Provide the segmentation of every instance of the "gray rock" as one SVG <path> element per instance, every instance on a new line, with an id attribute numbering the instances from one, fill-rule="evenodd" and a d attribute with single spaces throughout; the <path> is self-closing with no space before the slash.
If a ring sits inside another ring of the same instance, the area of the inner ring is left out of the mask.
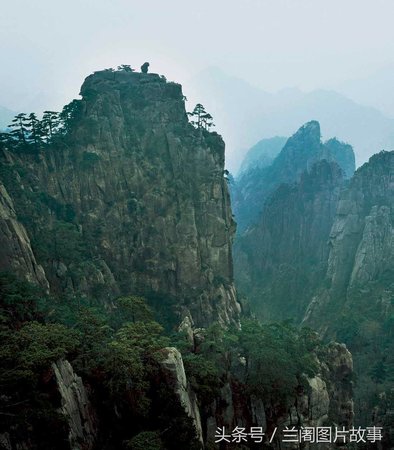
<path id="1" fill-rule="evenodd" d="M 97 433 L 97 426 L 95 414 L 92 408 L 85 388 L 80 377 L 76 375 L 70 363 L 66 360 L 60 360 L 52 365 L 54 372 L 56 381 L 62 401 L 62 405 L 61 410 L 67 419 L 69 427 L 69 439 L 70 445 L 73 450 L 88 450 L 94 447 L 95 440 Z"/>
<path id="2" fill-rule="evenodd" d="M 66 291 L 73 295 L 93 295 L 105 301 L 121 294 L 149 295 L 166 300 L 171 299 L 180 322 L 188 310 L 196 326 L 206 326 L 216 320 L 222 323 L 237 322 L 240 310 L 233 282 L 232 241 L 235 230 L 227 184 L 224 174 L 224 142 L 218 134 L 195 129 L 188 121 L 181 86 L 166 81 L 157 75 L 120 71 L 116 72 L 100 71 L 87 77 L 81 89 L 81 113 L 74 122 L 65 146 L 48 148 L 37 158 L 20 158 L 13 153 L 6 162 L 11 170 L 18 165 L 26 170 L 19 182 L 22 193 L 31 191 L 43 193 L 61 208 L 70 207 L 75 215 L 75 229 L 83 241 L 89 237 L 89 251 L 92 255 L 88 261 L 68 263 L 58 260 L 54 267 L 49 261 L 38 261 L 43 265 L 52 290 L 61 293 Z M 35 203 L 27 196 L 23 200 L 26 214 L 40 216 L 39 221 L 26 232 L 32 238 L 52 230 L 56 223 L 56 213 L 46 203 Z M 12 254 L 2 265 L 7 266 Z M 61 263 L 67 266 L 67 275 Z M 19 259 L 13 258 L 15 266 Z"/>
<path id="3" fill-rule="evenodd" d="M 203 439 L 201 421 L 196 395 L 195 394 L 188 384 L 184 368 L 182 357 L 179 351 L 173 347 L 168 348 L 164 349 L 165 354 L 165 358 L 161 361 L 161 365 L 164 370 L 164 373 L 168 386 L 172 388 L 186 414 L 193 419 L 194 424 L 197 436 L 203 447 Z"/>
<path id="4" fill-rule="evenodd" d="M 354 171 L 354 153 L 351 146 L 340 142 L 336 139 L 332 139 L 323 144 L 321 140 L 320 124 L 316 121 L 310 121 L 304 125 L 292 136 L 288 140 L 271 164 L 261 167 L 255 163 L 252 168 L 241 174 L 236 180 L 233 192 L 233 205 L 239 228 L 243 232 L 249 227 L 255 225 L 259 220 L 265 209 L 265 203 L 281 184 L 292 184 L 298 182 L 305 171 L 310 171 L 316 162 L 324 160 L 337 163 L 346 177 L 350 177 Z"/>
<path id="5" fill-rule="evenodd" d="M 42 266 L 38 264 L 31 248 L 30 240 L 25 228 L 17 219 L 13 202 L 3 184 L 0 181 L 0 246 L 1 250 L 0 255 L 0 270 L 11 271 L 21 277 L 32 283 L 40 285 L 47 290 L 49 286 Z"/>

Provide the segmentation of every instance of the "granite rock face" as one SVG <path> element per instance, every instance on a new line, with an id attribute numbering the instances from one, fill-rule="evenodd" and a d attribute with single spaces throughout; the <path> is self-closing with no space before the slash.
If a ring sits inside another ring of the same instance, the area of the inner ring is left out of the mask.
<path id="1" fill-rule="evenodd" d="M 353 354 L 356 375 L 358 380 L 355 390 L 356 420 L 357 425 L 371 424 L 371 420 L 378 415 L 377 423 L 385 424 L 383 431 L 383 445 L 389 448 L 392 443 L 392 428 L 385 426 L 390 422 L 391 414 L 390 409 L 376 408 L 376 399 L 385 397 L 392 387 L 392 382 L 387 375 L 394 362 L 393 315 L 394 273 L 394 152 L 382 152 L 375 155 L 365 164 L 357 170 L 349 185 L 341 193 L 336 214 L 329 238 L 330 249 L 326 274 L 321 286 L 315 293 L 307 309 L 303 323 L 318 329 L 321 333 L 346 343 Z"/>
<path id="2" fill-rule="evenodd" d="M 217 427 L 224 428 L 230 432 L 238 426 L 248 429 L 252 427 L 261 427 L 265 435 L 265 444 L 274 449 L 299 449 L 299 444 L 283 442 L 282 438 L 285 427 L 292 428 L 329 426 L 350 428 L 353 423 L 353 385 L 351 379 L 353 371 L 353 363 L 351 354 L 343 344 L 331 343 L 317 361 L 320 368 L 319 373 L 312 378 L 305 377 L 304 383 L 299 388 L 291 403 L 285 408 L 272 398 L 266 402 L 254 395 L 246 396 L 239 381 L 230 378 L 221 391 L 221 395 L 212 405 L 206 416 L 207 443 L 213 445 Z M 310 447 L 305 442 L 305 448 L 311 448 L 319 450 L 327 450 L 338 447 L 334 444 L 315 444 Z M 268 441 L 274 432 L 276 427 L 276 437 L 270 445 Z M 223 448 L 231 449 L 234 443 L 225 444 Z"/>
<path id="3" fill-rule="evenodd" d="M 170 347 L 163 350 L 165 357 L 161 362 L 161 366 L 163 370 L 166 383 L 173 391 L 185 412 L 193 421 L 198 439 L 203 446 L 203 438 L 200 413 L 196 395 L 190 387 L 186 377 L 182 357 L 179 351 L 175 347 Z"/>
<path id="4" fill-rule="evenodd" d="M 394 446 L 394 387 L 384 392 L 381 392 L 378 397 L 377 404 L 373 411 L 373 424 L 377 427 L 381 427 L 384 431 L 384 436 L 382 441 L 377 443 L 376 447 L 378 450 L 382 450 L 386 449 L 393 450 Z"/>
<path id="5" fill-rule="evenodd" d="M 0 246 L 1 250 L 0 255 L 0 271 L 10 271 L 32 283 L 41 285 L 43 288 L 48 289 L 48 285 L 43 268 L 37 262 L 32 250 L 30 240 L 24 226 L 18 221 L 12 200 L 3 184 L 0 181 Z"/>
<path id="6" fill-rule="evenodd" d="M 351 178 L 355 171 L 355 155 L 352 146 L 341 142 L 337 138 L 332 138 L 324 143 L 324 145 L 329 151 L 328 159 L 336 161 L 340 166 L 344 172 L 345 178 Z"/>
<path id="7" fill-rule="evenodd" d="M 14 155 L 3 156 L 2 162 L 11 173 L 18 166 L 24 166 L 24 176 L 20 179 L 17 211 L 25 210 L 29 216 L 38 218 L 26 231 L 38 245 L 32 250 L 38 253 L 43 235 L 65 236 L 67 242 L 75 241 L 74 251 L 81 243 L 88 247 L 78 265 L 69 255 L 44 254 L 41 258 L 52 291 L 91 295 L 107 300 L 121 293 L 136 293 L 168 301 L 174 305 L 180 320 L 190 312 L 196 325 L 206 325 L 215 320 L 225 323 L 237 321 L 239 308 L 233 283 L 232 240 L 236 227 L 232 217 L 227 182 L 224 176 L 224 142 L 218 134 L 196 129 L 188 123 L 181 86 L 154 74 L 100 71 L 86 78 L 81 90 L 82 99 L 66 139 L 40 153 L 38 157 L 22 160 Z M 34 205 L 31 200 L 32 195 L 37 199 Z"/>
<path id="8" fill-rule="evenodd" d="M 394 274 L 394 228 L 393 224 L 394 198 L 394 152 L 381 152 L 373 157 L 356 172 L 349 185 L 341 194 L 333 225 L 330 233 L 329 244 L 330 249 L 326 276 L 325 287 L 318 292 L 310 304 L 304 322 L 322 330 L 330 329 L 335 323 L 333 316 L 340 310 L 349 312 L 354 308 L 360 313 L 374 305 L 373 316 L 377 315 L 382 319 L 389 317 L 392 306 L 388 299 L 393 292 Z"/>
<path id="9" fill-rule="evenodd" d="M 97 431 L 97 426 L 96 417 L 88 398 L 88 394 L 84 386 L 80 377 L 76 375 L 70 363 L 66 360 L 61 360 L 52 364 L 55 378 L 61 398 L 61 410 L 68 422 L 70 448 L 74 450 L 89 450 L 94 448 Z"/>
<path id="10" fill-rule="evenodd" d="M 299 181 L 303 173 L 310 170 L 317 161 L 326 160 L 330 162 L 335 161 L 344 172 L 345 177 L 351 176 L 354 171 L 354 152 L 350 145 L 342 143 L 335 139 L 331 139 L 324 144 L 321 141 L 320 124 L 316 121 L 311 121 L 302 126 L 293 136 L 289 138 L 280 152 L 269 166 L 260 167 L 255 163 L 255 168 L 247 171 L 237 178 L 234 189 L 235 195 L 233 205 L 237 222 L 241 232 L 257 223 L 264 213 L 265 203 L 281 184 L 292 184 Z"/>
<path id="11" fill-rule="evenodd" d="M 393 214 L 394 198 L 394 152 L 382 152 L 375 155 L 365 164 L 357 170 L 350 180 L 346 180 L 346 169 L 342 175 L 334 177 L 333 163 L 330 159 L 313 165 L 296 184 L 281 186 L 266 200 L 263 213 L 259 221 L 240 236 L 235 245 L 235 259 L 236 277 L 241 291 L 249 296 L 263 320 L 293 319 L 316 330 L 327 339 L 345 343 L 353 355 L 355 372 L 358 382 L 354 388 L 355 408 L 355 422 L 357 426 L 372 426 L 372 415 L 379 416 L 377 423 L 386 423 L 391 419 L 390 411 L 376 406 L 376 398 L 386 396 L 393 384 L 388 375 L 394 362 L 393 316 L 394 268 Z M 351 416 L 353 407 L 349 403 L 339 406 L 340 399 L 333 396 L 331 417 Z M 342 165 L 351 168 L 353 161 L 349 147 L 342 152 L 343 160 Z M 333 153 L 337 152 L 338 143 L 333 139 L 324 145 Z M 384 443 L 392 443 L 391 429 L 386 427 Z M 337 347 L 338 360 L 347 359 L 346 352 Z M 335 365 L 329 367 L 327 373 L 341 373 L 342 369 Z M 331 176 L 321 176 L 323 167 L 330 167 Z M 343 389 L 347 390 L 350 377 L 345 376 Z"/>
<path id="12" fill-rule="evenodd" d="M 247 294 L 255 310 L 263 320 L 293 319 L 299 322 L 303 318 L 308 302 L 326 272 L 329 249 L 327 244 L 334 217 L 341 187 L 344 182 L 342 169 L 334 162 L 322 160 L 314 164 L 310 170 L 303 173 L 298 184 L 290 185 L 284 184 L 278 188 L 266 203 L 264 213 L 257 224 L 237 239 L 234 250 L 234 260 L 236 277 L 239 289 Z"/>
<path id="13" fill-rule="evenodd" d="M 333 342 L 328 346 L 326 358 L 322 366 L 322 371 L 323 377 L 327 380 L 328 394 L 330 401 L 328 413 L 328 418 L 338 426 L 345 426 L 353 423 L 354 415 L 353 390 L 353 359 L 352 355 L 345 345 Z"/>

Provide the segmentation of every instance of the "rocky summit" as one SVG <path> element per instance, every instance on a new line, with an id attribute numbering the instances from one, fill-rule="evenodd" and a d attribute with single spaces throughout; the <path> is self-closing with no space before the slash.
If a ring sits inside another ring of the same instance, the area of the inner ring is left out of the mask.
<path id="1" fill-rule="evenodd" d="M 179 321 L 188 314 L 197 327 L 216 321 L 229 323 L 238 321 L 239 308 L 233 283 L 232 240 L 235 229 L 224 171 L 224 142 L 218 134 L 196 129 L 188 122 L 181 86 L 158 75 L 120 71 L 99 71 L 87 77 L 81 88 L 82 100 L 73 101 L 74 112 L 65 137 L 36 155 L 20 155 L 3 148 L 1 156 L 2 185 L 1 190 L 1 240 L 4 250 L 0 262 L 2 270 L 10 269 L 30 280 L 47 287 L 51 292 L 85 296 L 93 294 L 105 301 L 124 293 L 141 294 L 167 309 L 172 309 Z M 60 242 L 67 243 L 66 251 Z"/>
<path id="2" fill-rule="evenodd" d="M 355 169 L 355 159 L 352 147 L 335 139 L 331 139 L 324 144 L 321 140 L 320 124 L 316 121 L 310 121 L 302 126 L 294 135 L 289 138 L 279 153 L 273 160 L 271 164 L 265 165 L 260 165 L 256 162 L 253 167 L 246 171 L 242 172 L 235 182 L 233 189 L 234 209 L 240 232 L 257 223 L 263 213 L 265 202 L 281 184 L 291 184 L 299 181 L 303 173 L 310 170 L 317 161 L 321 160 L 334 161 L 342 168 L 345 177 L 351 176 Z"/>

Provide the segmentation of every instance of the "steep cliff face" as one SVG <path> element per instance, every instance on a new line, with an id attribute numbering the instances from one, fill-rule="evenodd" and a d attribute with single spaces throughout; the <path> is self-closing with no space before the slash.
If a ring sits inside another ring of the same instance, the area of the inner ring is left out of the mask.
<path id="1" fill-rule="evenodd" d="M 11 271 L 30 282 L 38 284 L 47 289 L 48 285 L 43 268 L 38 264 L 31 248 L 31 243 L 25 228 L 17 219 L 14 206 L 11 198 L 2 183 L 0 181 L 0 246 L 1 250 L 0 257 L 0 271 Z"/>
<path id="2" fill-rule="evenodd" d="M 161 364 L 166 382 L 173 390 L 182 408 L 185 412 L 187 416 L 191 418 L 196 431 L 197 438 L 201 445 L 204 445 L 201 421 L 200 413 L 197 398 L 190 386 L 186 377 L 182 356 L 178 350 L 172 347 L 164 349 L 163 351 L 166 355 Z"/>
<path id="3" fill-rule="evenodd" d="M 332 158 L 333 159 L 338 162 L 338 163 L 344 172 L 346 178 L 349 178 L 353 176 L 355 169 L 355 155 L 352 146 L 341 142 L 337 138 L 332 138 L 324 143 L 325 147 L 328 148 Z"/>
<path id="4" fill-rule="evenodd" d="M 79 449 L 90 450 L 94 448 L 95 440 L 97 433 L 97 420 L 89 399 L 87 391 L 83 384 L 82 379 L 76 375 L 70 363 L 66 360 L 60 360 L 52 364 L 52 368 L 57 387 L 61 398 L 61 411 L 64 415 L 68 423 L 70 448 L 75 449 Z"/>
<path id="5" fill-rule="evenodd" d="M 332 317 L 340 311 L 345 311 L 357 307 L 359 314 L 361 308 L 370 308 L 374 306 L 373 316 L 389 317 L 391 310 L 390 297 L 393 291 L 394 244 L 393 217 L 394 195 L 394 152 L 381 152 L 373 157 L 356 172 L 348 188 L 341 193 L 335 218 L 330 234 L 329 244 L 330 248 L 326 278 L 326 285 L 311 303 L 305 318 L 306 323 L 329 328 Z"/>
<path id="6" fill-rule="evenodd" d="M 394 268 L 393 212 L 394 190 L 394 152 L 381 152 L 373 157 L 357 171 L 349 181 L 343 181 L 338 169 L 330 162 L 321 162 L 305 173 L 300 182 L 292 186 L 280 186 L 266 203 L 260 222 L 246 231 L 235 244 L 235 267 L 240 289 L 251 299 L 254 308 L 265 321 L 291 318 L 318 331 L 327 338 L 346 343 L 354 358 L 354 368 L 357 379 L 355 390 L 355 423 L 360 426 L 371 424 L 373 417 L 377 416 L 376 423 L 386 423 L 390 420 L 390 411 L 379 406 L 379 398 L 389 398 L 392 382 L 389 374 L 394 363 L 393 308 Z M 384 441 L 390 442 L 392 430 L 386 426 Z M 326 145 L 335 153 L 338 143 L 330 140 Z M 345 158 L 351 164 L 351 158 Z"/>
<path id="7" fill-rule="evenodd" d="M 245 230 L 248 226 L 256 224 L 263 213 L 266 201 L 281 184 L 291 184 L 299 181 L 305 170 L 310 170 L 316 162 L 323 159 L 337 162 L 347 176 L 351 176 L 354 171 L 354 153 L 352 148 L 347 144 L 342 143 L 335 139 L 330 140 L 324 144 L 321 141 L 320 124 L 316 121 L 311 121 L 302 126 L 286 143 L 270 166 L 259 168 L 257 164 L 255 168 L 244 173 L 236 180 L 234 200 L 233 204 L 236 218 L 240 231 Z"/>
<path id="8" fill-rule="evenodd" d="M 310 170 L 303 173 L 299 183 L 292 185 L 281 185 L 266 203 L 264 213 L 258 223 L 236 240 L 234 252 L 235 273 L 240 290 L 248 295 L 254 309 L 264 321 L 290 319 L 299 321 L 303 318 L 309 299 L 327 270 L 328 248 L 327 243 L 334 217 L 341 187 L 343 183 L 343 172 L 336 163 L 323 160 L 316 163 Z"/>
<path id="9" fill-rule="evenodd" d="M 82 86 L 79 104 L 66 138 L 47 148 L 37 156 L 20 158 L 14 155 L 2 158 L 2 164 L 8 172 L 3 183 L 11 183 L 17 168 L 22 167 L 18 191 L 13 198 L 18 216 L 24 224 L 31 239 L 36 257 L 43 266 L 53 292 L 66 292 L 72 295 L 91 295 L 106 300 L 122 293 L 139 293 L 167 305 L 175 305 L 179 319 L 190 313 L 196 325 L 205 325 L 217 320 L 226 323 L 237 320 L 239 310 L 234 289 L 231 246 L 235 225 L 232 219 L 227 183 L 224 177 L 224 143 L 219 135 L 196 129 L 188 123 L 180 84 L 167 82 L 159 75 L 101 71 L 89 76 Z"/>
<path id="10" fill-rule="evenodd" d="M 231 379 L 222 387 L 220 397 L 215 400 L 207 412 L 205 420 L 206 436 L 208 446 L 214 444 L 215 434 L 218 427 L 224 427 L 229 433 L 238 426 L 248 429 L 252 427 L 261 427 L 265 433 L 264 444 L 275 449 L 299 449 L 299 444 L 283 442 L 282 436 L 284 428 L 319 427 L 328 425 L 349 428 L 353 422 L 353 384 L 352 380 L 353 366 L 352 356 L 344 344 L 331 343 L 320 356 L 318 363 L 320 368 L 319 372 L 312 378 L 306 377 L 298 387 L 297 393 L 285 407 L 275 397 L 265 401 L 254 395 L 246 395 L 242 385 L 239 380 Z M 311 447 L 320 450 L 329 450 L 337 445 L 320 443 Z M 233 449 L 234 443 L 228 444 L 223 443 L 223 448 Z M 272 443 L 268 443 L 276 427 L 276 436 Z M 305 448 L 309 448 L 307 443 Z"/>
<path id="11" fill-rule="evenodd" d="M 341 194 L 329 241 L 330 251 L 325 279 L 308 306 L 304 322 L 325 334 L 347 343 L 354 357 L 356 375 L 358 379 L 355 392 L 356 419 L 359 424 L 368 423 L 375 417 L 376 423 L 384 424 L 384 437 L 385 445 L 392 441 L 392 428 L 390 424 L 390 409 L 381 406 L 386 403 L 381 399 L 389 398 L 392 385 L 389 374 L 394 363 L 393 308 L 394 284 L 394 214 L 394 152 L 381 152 L 373 157 L 356 172 L 349 185 Z"/>

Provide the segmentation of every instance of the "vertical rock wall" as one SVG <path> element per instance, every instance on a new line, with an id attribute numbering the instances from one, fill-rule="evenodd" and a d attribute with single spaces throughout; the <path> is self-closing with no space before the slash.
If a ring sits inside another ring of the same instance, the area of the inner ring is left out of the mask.
<path id="1" fill-rule="evenodd" d="M 206 325 L 216 320 L 225 323 L 237 321 L 239 308 L 233 283 L 232 242 L 235 226 L 232 217 L 227 182 L 224 176 L 224 142 L 218 134 L 196 129 L 188 122 L 181 86 L 153 74 L 102 71 L 87 77 L 81 89 L 82 98 L 67 137 L 59 140 L 36 157 L 9 155 L 1 161 L 11 173 L 17 165 L 24 168 L 19 185 L 19 197 L 13 199 L 26 214 L 37 219 L 26 232 L 37 242 L 44 235 L 56 234 L 60 224 L 60 235 L 64 230 L 66 221 L 68 235 L 73 234 L 87 247 L 81 256 L 83 264 L 52 255 L 42 262 L 53 291 L 92 294 L 106 300 L 122 293 L 138 293 L 171 303 L 180 319 L 190 313 L 197 326 Z"/>

